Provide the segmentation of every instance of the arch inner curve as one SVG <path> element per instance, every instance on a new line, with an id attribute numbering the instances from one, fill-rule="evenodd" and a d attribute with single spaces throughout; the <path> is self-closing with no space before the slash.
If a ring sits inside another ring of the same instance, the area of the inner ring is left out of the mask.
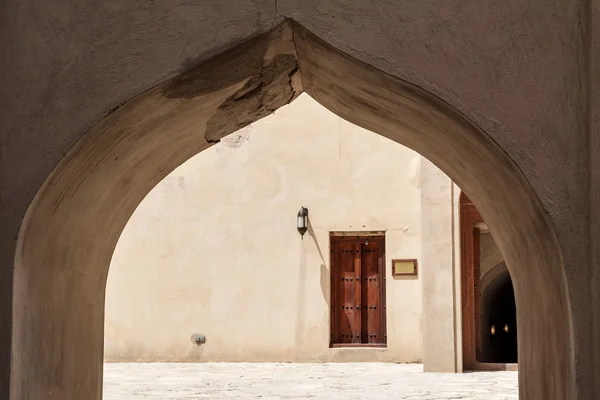
<path id="1" fill-rule="evenodd" d="M 155 185 L 177 166 L 236 130 L 266 116 L 304 92 L 341 117 L 417 151 L 437 165 L 469 195 L 493 231 L 513 277 L 518 323 L 520 397 L 524 399 L 575 399 L 570 311 L 561 255 L 545 212 L 515 163 L 485 133 L 443 101 L 413 85 L 356 60 L 328 45 L 294 22 L 287 21 L 270 32 L 253 39 L 135 97 L 101 120 L 63 159 L 43 185 L 29 209 L 19 237 L 15 269 L 13 313 L 14 318 L 11 393 L 12 399 L 101 399 L 102 390 L 104 292 L 110 259 L 122 230 L 138 204 Z"/>

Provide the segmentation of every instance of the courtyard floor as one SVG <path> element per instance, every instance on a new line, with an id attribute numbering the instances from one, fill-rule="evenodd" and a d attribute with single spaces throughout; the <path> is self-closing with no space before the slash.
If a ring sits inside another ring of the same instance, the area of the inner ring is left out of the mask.
<path id="1" fill-rule="evenodd" d="M 104 385 L 104 400 L 184 400 L 209 399 L 214 400 L 249 399 L 273 400 L 277 399 L 352 400 L 417 399 L 421 400 L 456 399 L 490 399 L 494 400 L 517 399 L 517 372 L 482 372 L 462 374 L 443 374 L 423 373 L 421 365 L 413 364 L 363 363 L 313 364 L 280 363 L 213 363 L 191 364 L 105 364 Z"/>

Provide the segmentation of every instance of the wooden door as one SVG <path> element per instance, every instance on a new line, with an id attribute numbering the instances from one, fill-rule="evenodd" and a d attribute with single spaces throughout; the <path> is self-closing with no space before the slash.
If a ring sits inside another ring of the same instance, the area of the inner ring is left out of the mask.
<path id="1" fill-rule="evenodd" d="M 384 253 L 385 241 L 383 236 L 331 236 L 331 243 L 332 281 L 331 290 L 331 343 L 332 347 L 355 346 L 384 346 L 387 341 L 385 321 L 385 280 Z"/>

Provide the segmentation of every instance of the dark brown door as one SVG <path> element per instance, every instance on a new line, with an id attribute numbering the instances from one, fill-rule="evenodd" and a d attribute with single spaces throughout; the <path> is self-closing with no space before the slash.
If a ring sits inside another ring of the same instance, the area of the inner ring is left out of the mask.
<path id="1" fill-rule="evenodd" d="M 331 236 L 332 286 L 331 305 L 332 313 L 332 323 L 331 344 L 335 347 L 344 346 L 385 345 L 386 341 L 385 312 L 385 271 L 384 265 L 385 253 L 385 241 L 384 236 Z"/>

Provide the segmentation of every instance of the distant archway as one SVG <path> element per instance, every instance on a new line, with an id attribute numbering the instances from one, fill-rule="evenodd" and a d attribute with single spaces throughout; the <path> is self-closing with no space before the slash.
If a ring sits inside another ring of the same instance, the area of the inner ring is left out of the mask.
<path id="1" fill-rule="evenodd" d="M 481 278 L 481 326 L 482 332 L 481 361 L 487 363 L 518 363 L 516 307 L 511 276 L 504 262 L 495 267 Z"/>
<path id="2" fill-rule="evenodd" d="M 507 154 L 473 123 L 440 100 L 413 85 L 371 67 L 341 53 L 293 22 L 286 22 L 273 31 L 234 48 L 126 102 L 100 122 L 67 154 L 43 185 L 29 209 L 22 226 L 15 260 L 13 351 L 11 399 L 101 399 L 102 372 L 104 288 L 111 255 L 128 218 L 146 194 L 175 167 L 228 134 L 276 110 L 304 91 L 341 117 L 420 152 L 450 176 L 471 197 L 494 232 L 514 278 L 519 323 L 520 391 L 521 399 L 575 399 L 570 308 L 560 251 L 545 212 L 524 177 Z"/>

